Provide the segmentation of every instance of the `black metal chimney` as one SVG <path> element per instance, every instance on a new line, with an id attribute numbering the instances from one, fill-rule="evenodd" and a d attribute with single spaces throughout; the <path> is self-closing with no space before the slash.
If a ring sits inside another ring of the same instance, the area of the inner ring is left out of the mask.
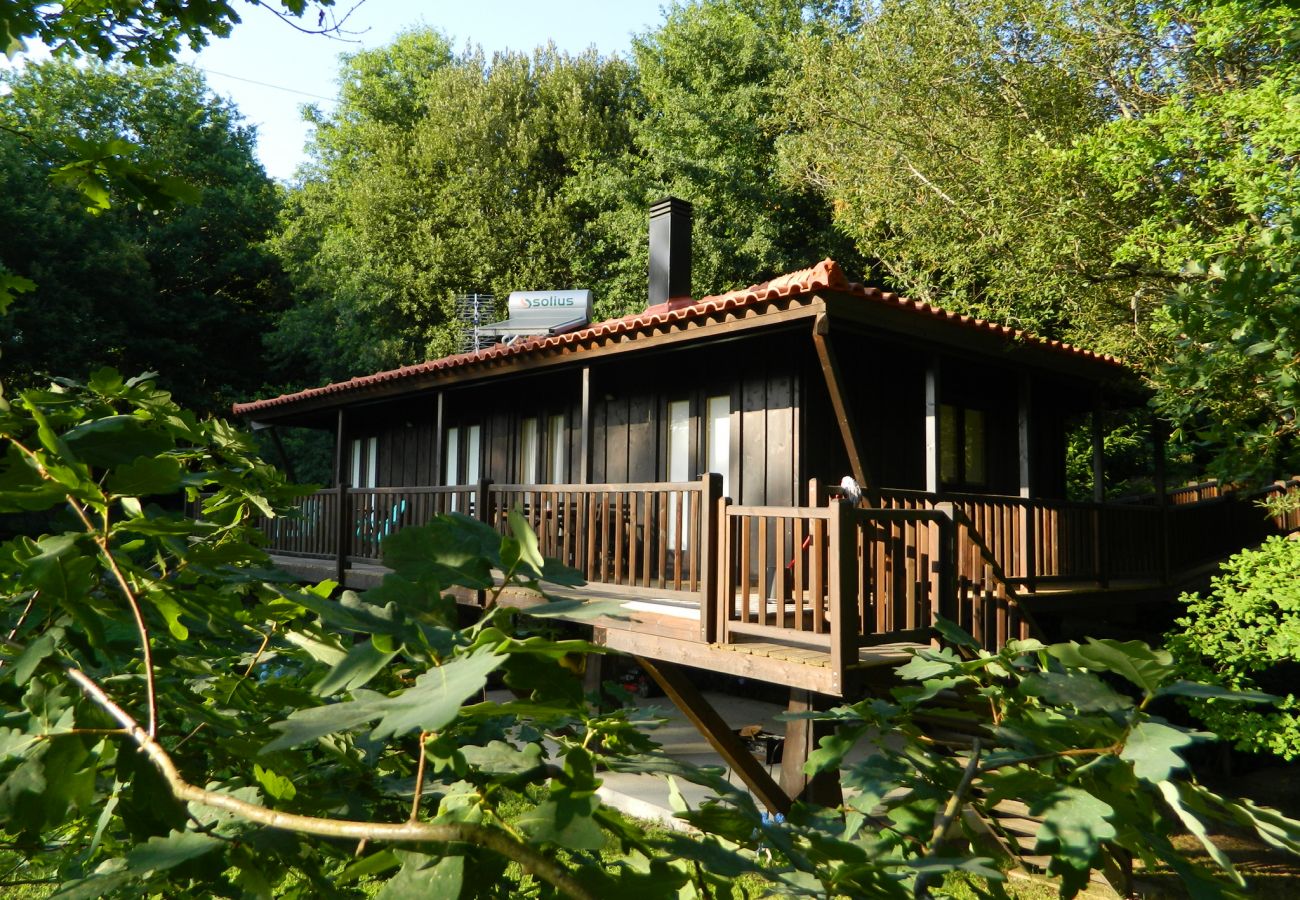
<path id="1" fill-rule="evenodd" d="M 691 291 L 692 203 L 673 197 L 667 197 L 651 205 L 649 215 L 649 307 L 659 306 L 673 300 L 689 300 Z"/>

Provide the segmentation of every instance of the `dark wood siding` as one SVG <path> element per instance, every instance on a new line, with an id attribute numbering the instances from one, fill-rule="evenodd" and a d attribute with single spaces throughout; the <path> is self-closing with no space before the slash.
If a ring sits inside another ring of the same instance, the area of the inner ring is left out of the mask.
<path id="1" fill-rule="evenodd" d="M 591 373 L 589 482 L 650 482 L 668 479 L 668 404 L 687 400 L 691 411 L 688 475 L 697 478 L 707 463 L 705 444 L 707 397 L 730 397 L 730 492 L 735 502 L 750 505 L 795 505 L 807 502 L 806 483 L 812 476 L 831 486 L 851 471 L 820 366 L 809 337 L 801 330 L 641 355 L 633 354 L 600 360 Z M 930 353 L 867 334 L 833 327 L 831 335 L 844 386 L 854 410 L 869 469 L 882 487 L 924 488 L 924 380 Z M 535 416 L 542 447 L 550 440 L 550 416 L 564 415 L 565 481 L 578 482 L 582 468 L 581 369 L 574 368 L 450 388 L 444 392 L 444 427 L 461 427 L 461 451 L 465 451 L 467 425 L 481 427 L 481 474 L 499 483 L 514 483 L 521 475 L 521 422 Z M 1017 405 L 1020 375 L 1013 367 L 944 356 L 940 361 L 942 402 L 985 411 L 988 492 L 1015 494 L 1019 489 Z M 429 394 L 348 412 L 350 437 L 378 436 L 378 485 L 437 484 L 443 474 L 434 427 L 437 395 Z M 1037 377 L 1033 389 L 1032 455 L 1036 495 L 1063 496 L 1066 417 L 1081 408 L 1080 386 Z M 543 449 L 538 470 L 540 480 L 552 480 Z"/>

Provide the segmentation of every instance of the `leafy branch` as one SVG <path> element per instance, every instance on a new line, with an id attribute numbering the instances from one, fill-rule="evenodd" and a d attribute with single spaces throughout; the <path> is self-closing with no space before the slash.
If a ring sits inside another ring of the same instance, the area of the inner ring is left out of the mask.
<path id="1" fill-rule="evenodd" d="M 119 567 L 109 545 L 109 506 L 107 497 L 103 505 L 103 531 L 96 528 L 81 505 L 72 494 L 65 494 L 69 506 L 82 523 L 88 535 L 96 545 L 103 560 L 112 573 L 131 611 L 139 636 L 141 647 L 146 689 L 146 698 L 149 720 L 148 733 L 151 738 L 157 735 L 158 709 L 157 694 L 149 629 L 136 594 Z M 23 454 L 31 460 L 39 476 L 52 483 L 58 483 L 36 453 L 11 437 L 10 442 Z"/>
<path id="2" fill-rule="evenodd" d="M 124 710 L 93 680 L 79 669 L 70 669 L 68 675 L 92 701 L 116 720 L 163 777 L 176 799 L 227 811 L 247 821 L 277 829 L 334 838 L 409 843 L 466 843 L 478 845 L 511 859 L 527 872 L 547 882 L 567 896 L 580 900 L 596 900 L 595 896 L 565 870 L 538 851 L 493 829 L 466 823 L 425 823 L 412 819 L 402 823 L 391 823 L 328 819 L 278 811 L 246 802 L 230 795 L 197 787 L 183 778 L 165 749 Z"/>

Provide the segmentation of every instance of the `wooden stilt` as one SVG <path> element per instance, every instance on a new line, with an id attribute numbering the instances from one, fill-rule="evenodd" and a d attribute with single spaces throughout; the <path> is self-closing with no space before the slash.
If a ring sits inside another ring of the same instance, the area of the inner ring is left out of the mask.
<path id="1" fill-rule="evenodd" d="M 803 770 L 811 752 L 822 736 L 829 734 L 833 727 L 830 723 L 821 723 L 803 719 L 787 721 L 781 773 L 781 790 L 790 798 L 805 800 L 831 808 L 839 807 L 843 801 L 838 772 L 825 772 L 811 779 Z M 808 712 L 826 708 L 826 704 L 817 704 L 817 695 L 805 690 L 791 689 L 788 711 L 794 713 Z"/>
<path id="2" fill-rule="evenodd" d="M 700 693 L 677 665 L 636 656 L 637 661 L 692 723 L 760 801 L 772 812 L 784 815 L 790 811 L 791 801 L 761 763 L 756 759 L 747 746 Z"/>

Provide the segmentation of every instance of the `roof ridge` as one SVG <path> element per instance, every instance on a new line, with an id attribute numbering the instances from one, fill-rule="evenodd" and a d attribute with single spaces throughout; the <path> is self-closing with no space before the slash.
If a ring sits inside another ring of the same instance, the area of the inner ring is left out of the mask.
<path id="1" fill-rule="evenodd" d="M 811 267 L 784 274 L 760 283 L 667 308 L 661 305 L 557 335 L 534 335 L 508 345 L 502 344 L 399 367 L 270 398 L 233 404 L 232 413 L 239 415 L 331 394 L 342 393 L 409 377 L 520 354 L 548 347 L 570 346 L 607 335 L 627 334 L 649 326 L 676 322 L 714 312 L 822 290 L 830 290 L 927 314 L 935 318 L 1120 366 L 1124 361 L 1110 355 L 1088 350 L 1057 340 L 1042 338 L 1019 329 L 948 310 L 927 302 L 911 300 L 895 293 L 849 281 L 839 263 L 828 257 Z"/>

